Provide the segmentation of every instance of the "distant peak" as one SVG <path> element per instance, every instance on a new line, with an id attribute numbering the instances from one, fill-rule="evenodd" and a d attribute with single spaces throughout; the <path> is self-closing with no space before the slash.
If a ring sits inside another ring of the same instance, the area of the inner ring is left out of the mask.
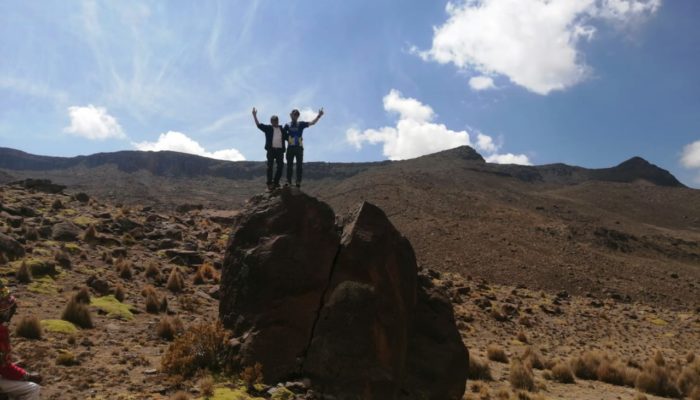
<path id="1" fill-rule="evenodd" d="M 474 149 L 472 147 L 464 145 L 450 149 L 441 151 L 423 156 L 418 158 L 428 157 L 457 159 L 477 161 L 481 162 L 485 162 L 484 158 Z"/>
<path id="2" fill-rule="evenodd" d="M 652 166 L 653 168 L 653 164 L 652 164 L 643 158 L 638 156 L 635 156 L 619 164 L 617 167 L 638 167 L 645 166 L 643 167 Z"/>

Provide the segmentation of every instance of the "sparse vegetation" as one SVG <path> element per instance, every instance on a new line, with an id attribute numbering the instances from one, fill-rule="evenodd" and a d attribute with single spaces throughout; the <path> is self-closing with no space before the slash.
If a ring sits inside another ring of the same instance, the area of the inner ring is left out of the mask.
<path id="1" fill-rule="evenodd" d="M 487 358 L 490 360 L 502 363 L 508 363 L 508 357 L 506 354 L 504 348 L 496 344 L 490 344 L 487 348 Z"/>
<path id="2" fill-rule="evenodd" d="M 37 340 L 42 338 L 43 334 L 42 327 L 39 320 L 36 316 L 30 315 L 32 316 L 25 316 L 20 319 L 15 331 L 15 333 L 19 336 L 29 339 Z"/>
<path id="3" fill-rule="evenodd" d="M 190 400 L 191 398 L 189 394 L 185 392 L 181 391 L 180 391 L 178 392 L 177 392 L 170 397 L 170 400 Z"/>
<path id="4" fill-rule="evenodd" d="M 79 302 L 74 298 L 70 300 L 62 314 L 61 319 L 65 320 L 85 329 L 93 328 L 94 326 L 92 321 L 92 317 L 89 309 L 87 305 L 83 303 Z"/>
<path id="5" fill-rule="evenodd" d="M 126 291 L 124 287 L 121 283 L 119 283 L 115 286 L 114 291 L 114 295 L 116 299 L 120 302 L 123 302 L 125 299 Z"/>
<path id="6" fill-rule="evenodd" d="M 160 302 L 155 291 L 148 293 L 146 299 L 146 310 L 147 312 L 155 314 L 159 313 L 160 309 Z"/>
<path id="7" fill-rule="evenodd" d="M 246 367 L 244 369 L 240 374 L 241 380 L 245 383 L 246 387 L 251 388 L 256 384 L 262 383 L 264 378 L 263 372 L 263 368 L 262 364 L 256 362 L 255 365 Z"/>
<path id="8" fill-rule="evenodd" d="M 115 264 L 116 269 L 119 276 L 123 279 L 127 280 L 131 279 L 133 275 L 131 262 L 123 258 L 119 258 Z"/>
<path id="9" fill-rule="evenodd" d="M 545 363 L 541 354 L 539 351 L 530 346 L 528 346 L 525 350 L 522 356 L 522 360 L 527 363 L 530 367 L 534 369 L 541 370 L 545 368 Z"/>
<path id="10" fill-rule="evenodd" d="M 146 277 L 159 281 L 161 278 L 161 274 L 159 266 L 154 262 L 149 262 L 147 265 L 145 272 Z"/>
<path id="11" fill-rule="evenodd" d="M 171 341 L 182 331 L 183 327 L 182 323 L 177 317 L 163 316 L 157 325 L 156 330 L 157 336 L 161 338 L 166 340 Z"/>
<path id="12" fill-rule="evenodd" d="M 206 376 L 199 380 L 198 386 L 201 392 L 205 397 L 210 397 L 214 395 L 214 381 L 212 377 L 210 376 Z"/>
<path id="13" fill-rule="evenodd" d="M 91 298 L 91 296 L 88 288 L 86 287 L 82 287 L 79 291 L 75 293 L 73 299 L 77 302 L 84 304 L 90 304 Z"/>
<path id="14" fill-rule="evenodd" d="M 565 362 L 557 362 L 551 370 L 551 376 L 552 380 L 562 383 L 569 384 L 575 383 L 575 380 L 569 364 Z"/>

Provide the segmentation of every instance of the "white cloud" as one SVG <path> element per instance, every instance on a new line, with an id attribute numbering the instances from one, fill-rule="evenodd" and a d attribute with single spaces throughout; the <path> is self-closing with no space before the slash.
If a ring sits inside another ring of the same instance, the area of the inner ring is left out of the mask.
<path id="1" fill-rule="evenodd" d="M 493 154 L 486 157 L 485 160 L 491 163 L 508 164 L 532 165 L 532 164 L 527 156 L 523 154 L 517 154 L 507 153 L 505 154 Z"/>
<path id="2" fill-rule="evenodd" d="M 91 104 L 84 107 L 76 106 L 72 106 L 67 109 L 71 120 L 70 126 L 64 128 L 64 132 L 92 140 L 103 140 L 111 138 L 115 138 L 122 139 L 126 137 L 121 127 L 115 118 L 107 113 L 106 109 L 102 107 L 96 107 Z"/>
<path id="3" fill-rule="evenodd" d="M 383 144 L 383 155 L 392 160 L 398 160 L 412 158 L 453 148 L 466 145 L 471 145 L 470 135 L 466 130 L 456 131 L 448 129 L 445 125 L 433 122 L 435 114 L 432 108 L 413 98 L 403 97 L 399 91 L 392 89 L 383 99 L 384 109 L 388 112 L 399 113 L 399 118 L 395 127 L 385 127 L 361 131 L 357 129 L 349 129 L 346 133 L 346 140 L 357 149 L 361 149 L 364 143 L 375 144 Z M 489 136 L 478 132 L 475 145 L 477 149 L 490 153 L 495 153 L 499 148 Z M 509 158 L 503 158 L 506 162 L 519 163 L 530 163 L 525 155 L 516 156 L 511 154 Z M 494 158 L 494 162 L 501 162 L 502 158 Z"/>
<path id="4" fill-rule="evenodd" d="M 700 140 L 699 140 L 685 146 L 681 158 L 681 164 L 686 168 L 700 168 Z"/>
<path id="5" fill-rule="evenodd" d="M 246 158 L 236 149 L 228 149 L 211 152 L 206 151 L 199 143 L 180 132 L 170 131 L 169 132 L 161 134 L 156 142 L 149 142 L 131 143 L 135 148 L 142 151 L 173 151 L 192 154 L 215 159 L 231 161 L 242 161 Z"/>
<path id="6" fill-rule="evenodd" d="M 494 82 L 492 78 L 485 76 L 478 76 L 470 78 L 469 83 L 470 87 L 474 90 L 479 91 L 495 88 Z"/>
<path id="7" fill-rule="evenodd" d="M 462 0 L 448 3 L 446 8 L 449 18 L 443 25 L 435 28 L 432 45 L 429 50 L 419 53 L 426 60 L 433 60 L 442 64 L 451 63 L 463 70 L 471 70 L 488 75 L 498 74 L 508 77 L 512 82 L 538 94 L 545 95 L 552 91 L 566 89 L 584 80 L 590 73 L 591 69 L 584 61 L 579 49 L 580 42 L 593 39 L 596 29 L 590 24 L 595 20 L 606 20 L 617 24 L 642 18 L 654 14 L 661 5 L 661 0 Z"/>

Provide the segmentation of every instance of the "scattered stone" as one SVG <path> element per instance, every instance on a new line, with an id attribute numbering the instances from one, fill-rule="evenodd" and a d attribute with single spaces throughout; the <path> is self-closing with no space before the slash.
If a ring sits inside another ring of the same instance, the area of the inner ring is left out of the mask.
<path id="1" fill-rule="evenodd" d="M 82 232 L 80 228 L 71 222 L 69 221 L 64 221 L 54 225 L 52 229 L 52 239 L 60 241 L 76 241 Z"/>
<path id="2" fill-rule="evenodd" d="M 111 292 L 111 288 L 109 282 L 104 279 L 99 278 L 95 276 L 91 276 L 87 279 L 86 284 L 96 292 L 101 295 L 106 295 Z"/>

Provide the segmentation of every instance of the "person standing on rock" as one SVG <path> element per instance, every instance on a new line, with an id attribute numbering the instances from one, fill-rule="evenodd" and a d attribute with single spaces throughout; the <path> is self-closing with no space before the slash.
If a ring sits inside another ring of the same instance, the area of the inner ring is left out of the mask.
<path id="1" fill-rule="evenodd" d="M 310 122 L 302 121 L 298 121 L 300 114 L 299 110 L 295 109 L 289 114 L 292 121 L 284 126 L 288 142 L 287 157 L 287 184 L 291 186 L 295 159 L 296 157 L 296 187 L 299 188 L 301 184 L 302 178 L 303 152 L 304 152 L 303 143 L 303 130 L 316 124 L 320 118 L 324 115 L 324 111 L 322 107 L 315 119 Z"/>
<path id="2" fill-rule="evenodd" d="M 40 399 L 40 389 L 41 375 L 34 373 L 29 373 L 11 361 L 11 350 L 8 326 L 17 308 L 16 300 L 10 293 L 9 289 L 0 282 L 0 393 L 7 395 L 10 399 L 23 400 L 36 400 Z"/>
<path id="3" fill-rule="evenodd" d="M 281 178 L 283 169 L 285 148 L 285 142 L 286 136 L 284 128 L 279 125 L 279 118 L 274 114 L 270 119 L 271 125 L 262 124 L 258 122 L 256 108 L 253 108 L 252 113 L 256 125 L 265 135 L 265 146 L 267 161 L 267 184 L 268 190 L 273 190 L 279 187 L 279 182 Z M 273 166 L 276 162 L 276 169 L 273 181 Z"/>

